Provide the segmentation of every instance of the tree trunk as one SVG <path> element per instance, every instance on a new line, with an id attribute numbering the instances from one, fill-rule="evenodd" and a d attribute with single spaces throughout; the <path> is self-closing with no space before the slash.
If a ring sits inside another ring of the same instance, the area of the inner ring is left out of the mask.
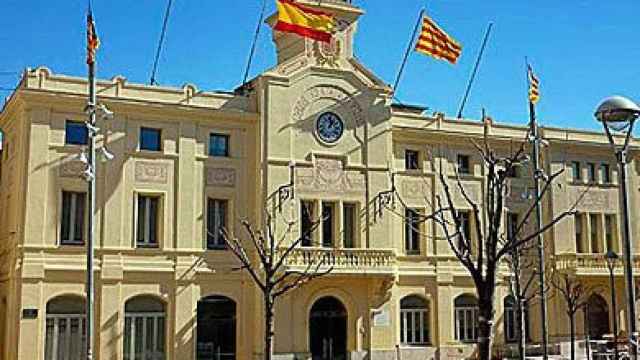
<path id="1" fill-rule="evenodd" d="M 479 312 L 478 347 L 478 352 L 479 360 L 491 360 L 492 348 L 493 316 L 494 312 L 493 295 L 491 294 L 483 295 L 479 300 Z"/>
<path id="2" fill-rule="evenodd" d="M 575 360 L 575 314 L 569 314 L 570 322 L 570 352 L 571 350 L 570 358 L 571 360 Z"/>
<path id="3" fill-rule="evenodd" d="M 265 315 L 264 324 L 265 328 L 264 339 L 264 360 L 272 360 L 273 354 L 274 318 L 273 320 L 274 314 L 273 309 L 274 303 L 270 296 L 270 295 L 265 294 L 264 305 L 264 311 Z"/>

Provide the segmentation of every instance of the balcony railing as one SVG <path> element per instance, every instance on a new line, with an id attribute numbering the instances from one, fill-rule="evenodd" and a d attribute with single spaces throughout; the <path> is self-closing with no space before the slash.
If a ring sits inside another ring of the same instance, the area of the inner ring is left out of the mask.
<path id="1" fill-rule="evenodd" d="M 320 269 L 325 269 L 333 267 L 332 273 L 345 274 L 382 274 L 380 275 L 394 274 L 396 269 L 396 258 L 394 250 L 366 249 L 345 249 L 323 248 L 297 248 L 287 258 L 285 263 L 289 270 L 294 271 L 302 271 L 306 269 L 310 266 L 314 268 L 320 264 Z"/>
<path id="2" fill-rule="evenodd" d="M 583 273 L 608 273 L 607 262 L 604 254 L 564 254 L 555 256 L 555 263 L 558 270 L 573 270 L 575 269 L 578 274 Z M 640 270 L 640 256 L 636 255 L 633 258 L 633 264 L 634 270 Z M 616 263 L 616 271 L 622 271 L 622 258 Z"/>

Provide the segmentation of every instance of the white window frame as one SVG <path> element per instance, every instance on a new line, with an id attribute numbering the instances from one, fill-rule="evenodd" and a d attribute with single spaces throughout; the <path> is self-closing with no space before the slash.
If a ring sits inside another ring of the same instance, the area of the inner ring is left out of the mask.
<path id="1" fill-rule="evenodd" d="M 61 360 L 81 358 L 85 353 L 86 342 L 84 329 L 85 327 L 85 314 L 47 314 L 45 320 L 45 360 Z M 71 328 L 70 323 L 75 320 L 78 321 L 79 330 L 76 335 L 75 339 L 79 344 L 76 349 L 76 354 L 71 354 Z M 49 322 L 53 322 L 52 342 L 51 353 L 47 353 L 47 327 Z M 64 345 L 59 338 L 60 332 L 60 324 L 62 319 L 66 323 Z M 58 353 L 61 345 L 64 347 L 61 358 L 58 358 Z"/>
<path id="2" fill-rule="evenodd" d="M 61 192 L 60 207 L 61 211 L 60 216 L 60 245 L 84 245 L 85 242 L 87 221 L 87 196 L 86 192 L 64 190 Z M 82 239 L 79 241 L 75 240 L 76 214 L 76 210 L 78 202 L 78 194 L 84 194 L 85 200 L 83 224 L 82 225 Z M 64 201 L 64 193 L 69 193 L 71 197 L 69 202 L 71 202 L 69 212 L 70 212 L 68 228 L 69 230 L 68 236 L 72 238 L 69 239 L 63 239 L 62 228 L 64 220 L 63 213 L 65 204 Z"/>
<path id="3" fill-rule="evenodd" d="M 209 216 L 209 201 L 214 201 L 214 222 L 217 223 L 219 218 L 215 215 L 220 211 L 220 203 L 224 208 L 225 213 L 224 216 L 224 223 L 222 224 L 214 224 L 214 229 L 218 226 L 218 228 L 226 228 L 229 222 L 230 202 L 228 199 L 211 197 L 207 197 L 206 200 L 207 217 L 205 226 L 206 228 L 205 248 L 209 250 L 213 250 L 222 249 L 226 248 L 226 243 L 222 236 L 218 234 L 209 234 L 209 222 L 208 224 Z M 214 238 L 213 245 L 211 248 L 209 245 L 209 235 L 212 235 Z"/>
<path id="4" fill-rule="evenodd" d="M 125 326 L 129 319 L 129 333 L 131 337 L 129 345 L 129 349 L 125 349 L 124 359 L 129 360 L 137 359 L 136 355 L 136 336 L 140 335 L 142 338 L 142 359 L 149 360 L 164 360 L 166 357 L 166 338 L 165 334 L 167 329 L 165 312 L 125 312 Z M 152 329 L 153 331 L 151 353 L 147 352 L 147 321 L 153 321 Z M 141 332 L 136 329 L 136 319 L 142 319 L 142 328 Z M 159 334 L 159 320 L 163 321 L 164 332 Z M 162 337 L 165 349 L 158 349 L 159 339 Z M 127 333 L 126 327 L 123 336 Z"/>
<path id="5" fill-rule="evenodd" d="M 476 304 L 476 306 L 455 306 L 455 339 L 461 342 L 475 342 L 478 337 L 478 324 L 479 308 Z M 459 326 L 461 318 L 463 323 L 463 334 L 460 334 L 460 330 Z M 470 338 L 467 336 L 469 327 L 472 329 L 472 337 Z"/>
<path id="6" fill-rule="evenodd" d="M 401 309 L 400 313 L 401 319 L 401 324 L 403 325 L 400 330 L 401 332 L 401 341 L 403 345 L 415 346 L 418 345 L 426 345 L 430 343 L 429 322 L 429 309 Z M 418 332 L 412 331 L 413 339 L 408 339 L 409 332 L 408 319 L 412 317 L 412 324 L 415 324 L 417 319 L 419 321 Z M 425 339 L 425 328 L 427 335 Z"/>

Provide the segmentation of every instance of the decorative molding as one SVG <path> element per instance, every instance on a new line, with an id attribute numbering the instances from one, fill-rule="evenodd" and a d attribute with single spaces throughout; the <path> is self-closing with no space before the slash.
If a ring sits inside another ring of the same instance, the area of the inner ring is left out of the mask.
<path id="1" fill-rule="evenodd" d="M 294 105 L 292 113 L 293 122 L 297 123 L 305 119 L 305 116 L 308 108 L 317 101 L 323 99 L 327 99 L 335 101 L 338 104 L 344 106 L 347 112 L 355 121 L 358 126 L 364 124 L 364 119 L 363 110 L 359 103 L 355 100 L 351 94 L 340 88 L 334 86 L 324 85 L 318 85 L 320 86 L 313 87 L 304 92 L 298 99 Z"/>
<path id="2" fill-rule="evenodd" d="M 365 190 L 365 181 L 363 173 L 345 172 L 343 160 L 328 158 L 316 158 L 315 165 L 313 168 L 297 168 L 295 177 L 296 181 L 296 189 L 309 192 L 330 192 L 335 194 L 354 193 L 359 193 Z"/>
<path id="3" fill-rule="evenodd" d="M 147 183 L 166 184 L 168 181 L 168 164 L 159 164 L 151 162 L 137 161 L 135 164 L 135 182 Z"/>
<path id="4" fill-rule="evenodd" d="M 81 176 L 84 171 L 86 166 L 83 162 L 75 160 L 71 160 L 69 161 L 63 162 L 59 169 L 59 173 L 60 177 L 77 177 Z"/>
<path id="5" fill-rule="evenodd" d="M 428 185 L 425 181 L 421 180 L 403 180 L 401 187 L 401 193 L 404 198 L 409 199 L 423 199 L 427 196 L 430 196 L 427 193 L 428 189 Z"/>
<path id="6" fill-rule="evenodd" d="M 287 76 L 298 71 L 299 70 L 308 66 L 309 64 L 309 57 L 301 57 L 292 61 L 284 63 L 278 67 L 277 71 L 279 74 Z"/>
<path id="7" fill-rule="evenodd" d="M 236 183 L 236 173 L 235 169 L 229 168 L 206 168 L 206 185 L 209 186 L 234 187 Z"/>

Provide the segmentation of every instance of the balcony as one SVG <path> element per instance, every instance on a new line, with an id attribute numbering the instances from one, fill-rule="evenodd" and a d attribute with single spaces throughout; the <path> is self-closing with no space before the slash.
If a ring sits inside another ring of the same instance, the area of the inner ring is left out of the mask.
<path id="1" fill-rule="evenodd" d="M 605 257 L 605 254 L 562 254 L 555 256 L 555 263 L 558 270 L 575 270 L 576 275 L 605 275 L 609 274 Z M 634 271 L 640 271 L 640 256 L 636 255 L 633 258 L 633 263 Z M 616 272 L 622 272 L 622 260 L 621 258 L 616 267 Z"/>
<path id="2" fill-rule="evenodd" d="M 285 262 L 288 271 L 303 271 L 310 266 L 314 269 L 320 262 L 322 270 L 333 267 L 332 274 L 341 274 L 385 276 L 394 276 L 396 271 L 396 256 L 394 250 L 378 249 L 345 249 L 323 248 L 297 248 L 288 257 Z"/>

